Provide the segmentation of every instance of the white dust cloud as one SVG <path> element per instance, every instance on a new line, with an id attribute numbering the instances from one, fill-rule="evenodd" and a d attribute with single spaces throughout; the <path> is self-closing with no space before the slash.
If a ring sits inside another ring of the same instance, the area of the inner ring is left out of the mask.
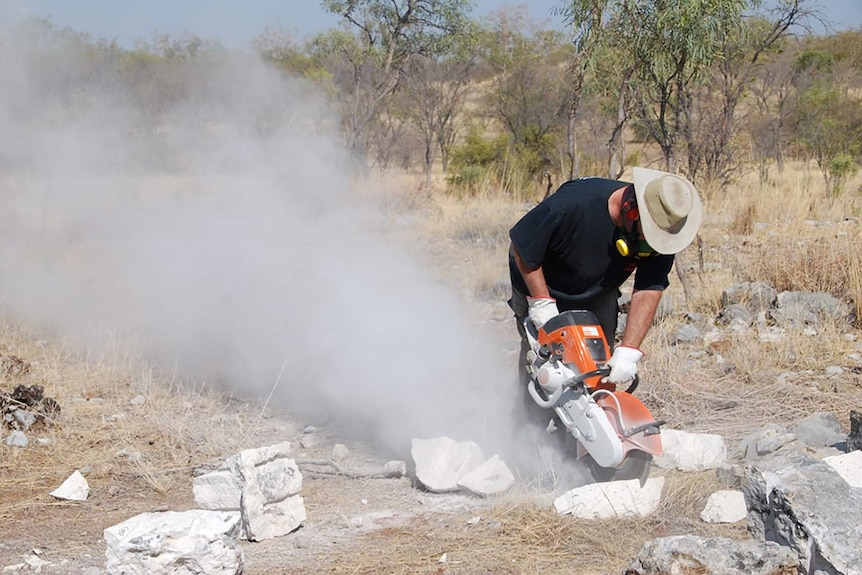
<path id="1" fill-rule="evenodd" d="M 40 27 L 4 18 L 0 31 L 0 254 L 2 313 L 33 325 L 87 337 L 108 330 L 130 338 L 191 380 L 211 379 L 251 397 L 264 398 L 274 389 L 272 402 L 313 423 L 319 418 L 350 424 L 403 454 L 411 438 L 441 436 L 477 440 L 487 451 L 504 453 L 514 434 L 515 361 L 494 338 L 470 321 L 470 312 L 450 288 L 438 283 L 386 233 L 390 222 L 365 200 L 357 201 L 350 190 L 349 159 L 329 133 L 338 126 L 322 95 L 254 59 L 213 48 L 182 67 L 180 77 L 126 61 L 105 60 L 70 40 L 59 40 Z"/>

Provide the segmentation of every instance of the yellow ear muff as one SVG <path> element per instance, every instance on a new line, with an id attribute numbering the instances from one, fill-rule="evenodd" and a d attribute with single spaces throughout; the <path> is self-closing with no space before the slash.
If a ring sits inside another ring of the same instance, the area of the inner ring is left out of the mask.
<path id="1" fill-rule="evenodd" d="M 630 250 L 628 244 L 624 238 L 618 238 L 615 243 L 617 249 L 621 256 L 626 257 L 630 254 Z"/>

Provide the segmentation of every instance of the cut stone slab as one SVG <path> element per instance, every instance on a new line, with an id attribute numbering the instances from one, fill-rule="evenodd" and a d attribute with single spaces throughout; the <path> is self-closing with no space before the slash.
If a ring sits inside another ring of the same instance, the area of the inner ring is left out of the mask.
<path id="1" fill-rule="evenodd" d="M 58 488 L 49 494 L 58 499 L 76 501 L 85 501 L 88 497 L 90 489 L 88 483 L 79 470 L 75 470 Z"/>
<path id="2" fill-rule="evenodd" d="M 411 452 L 415 465 L 417 480 L 429 491 L 438 493 L 451 492 L 459 490 L 458 481 L 468 473 L 472 471 L 484 463 L 485 459 L 480 448 L 476 443 L 471 441 L 457 442 L 447 437 L 429 439 L 413 439 Z"/>
<path id="3" fill-rule="evenodd" d="M 710 496 L 704 509 L 701 513 L 702 520 L 708 523 L 734 523 L 746 519 L 748 511 L 745 502 L 744 494 L 740 491 L 734 490 L 723 490 L 714 493 Z"/>
<path id="4" fill-rule="evenodd" d="M 832 467 L 851 487 L 858 488 L 862 488 L 862 451 L 853 451 L 849 453 L 835 456 L 824 457 L 823 461 Z"/>
<path id="5" fill-rule="evenodd" d="M 227 466 L 240 481 L 242 487 L 241 510 L 244 533 L 250 541 L 258 541 L 287 534 L 298 528 L 307 519 L 303 499 L 298 495 L 302 486 L 302 476 L 294 460 L 288 458 L 290 451 L 290 442 L 284 442 L 276 445 L 264 448 L 244 450 L 230 457 L 226 462 Z"/>
<path id="6" fill-rule="evenodd" d="M 107 573 L 129 575 L 196 575 L 204 573 L 211 575 L 237 575 L 243 572 L 243 555 L 236 542 L 240 527 L 240 513 L 203 510 L 190 510 L 181 512 L 143 513 L 104 530 L 104 538 L 106 543 Z"/>
<path id="7" fill-rule="evenodd" d="M 288 534 L 298 528 L 307 519 L 303 498 L 299 496 L 302 486 L 302 476 L 294 460 L 289 458 L 290 442 L 284 442 L 268 447 L 245 450 L 230 456 L 218 470 L 193 478 L 193 490 L 196 503 L 205 509 L 224 511 L 239 511 L 242 519 L 241 536 L 253 542 Z"/>
<path id="8" fill-rule="evenodd" d="M 664 483 L 664 477 L 649 478 L 642 488 L 638 480 L 621 481 L 591 484 L 573 489 L 557 498 L 554 503 L 557 514 L 570 514 L 581 519 L 606 519 L 615 518 L 646 517 L 655 510 L 660 502 Z"/>
<path id="9" fill-rule="evenodd" d="M 239 511 L 241 507 L 242 487 L 240 480 L 230 469 L 222 468 L 193 478 L 193 491 L 195 502 L 200 508 L 210 510 Z"/>
<path id="10" fill-rule="evenodd" d="M 663 455 L 656 457 L 654 461 L 657 466 L 668 469 L 677 469 L 681 471 L 692 472 L 718 468 L 727 461 L 727 448 L 723 437 L 713 434 L 691 433 L 678 430 L 662 428 L 661 433 Z"/>
<path id="11" fill-rule="evenodd" d="M 466 490 L 481 497 L 488 497 L 500 494 L 510 489 L 515 484 L 515 478 L 505 463 L 496 454 L 493 457 L 478 467 L 464 475 L 457 483 L 458 487 Z"/>

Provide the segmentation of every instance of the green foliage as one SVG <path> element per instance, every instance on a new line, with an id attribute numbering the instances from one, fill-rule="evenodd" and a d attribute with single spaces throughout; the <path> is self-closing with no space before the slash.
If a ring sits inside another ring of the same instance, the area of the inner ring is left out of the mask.
<path id="1" fill-rule="evenodd" d="M 847 180 L 858 168 L 855 159 L 862 151 L 862 109 L 858 96 L 848 89 L 848 79 L 838 68 L 836 55 L 828 50 L 813 48 L 802 51 L 794 62 L 794 83 L 797 93 L 797 104 L 792 117 L 794 142 L 805 155 L 814 159 L 820 169 L 832 200 L 840 196 Z"/>
<path id="2" fill-rule="evenodd" d="M 464 144 L 454 147 L 451 152 L 450 170 L 447 182 L 452 186 L 467 189 L 476 189 L 485 182 L 494 167 L 500 165 L 505 157 L 508 142 L 506 136 L 501 136 L 491 139 L 485 139 L 476 127 L 473 127 L 466 136 Z"/>
<path id="3" fill-rule="evenodd" d="M 531 28 L 519 12 L 505 10 L 497 14 L 482 31 L 479 37 L 479 49 L 494 80 L 483 89 L 483 101 L 489 115 L 509 138 L 509 154 L 524 169 L 529 178 L 545 168 L 549 158 L 559 157 L 560 153 L 557 149 L 558 142 L 563 140 L 567 113 L 571 104 L 571 88 L 567 68 L 572 55 L 572 47 L 561 34 Z"/>
<path id="4" fill-rule="evenodd" d="M 749 7 L 747 0 L 623 0 L 622 16 L 624 23 L 621 32 L 635 54 L 644 75 L 655 80 L 659 89 L 671 80 L 686 82 L 702 77 L 716 58 L 720 57 L 722 46 L 729 35 L 738 33 L 742 19 L 742 11 Z"/>
<path id="5" fill-rule="evenodd" d="M 648 130 L 651 139 L 662 148 L 667 169 L 675 172 L 680 138 L 684 135 L 694 88 L 709 76 L 712 66 L 722 55 L 722 48 L 730 39 L 740 34 L 743 12 L 748 6 L 748 0 L 619 0 L 620 8 L 617 32 L 618 45 L 631 54 L 642 103 L 640 120 Z"/>
<path id="6" fill-rule="evenodd" d="M 832 158 L 828 167 L 828 173 L 831 178 L 832 187 L 830 192 L 833 197 L 837 197 L 841 194 L 848 179 L 852 177 L 859 171 L 860 167 L 856 162 L 852 156 L 846 153 L 839 153 Z"/>
<path id="7" fill-rule="evenodd" d="M 466 136 L 463 145 L 453 147 L 447 184 L 453 188 L 476 194 L 485 187 L 491 186 L 513 196 L 518 196 L 521 190 L 527 187 L 549 168 L 548 154 L 543 151 L 554 147 L 548 135 L 540 136 L 534 132 L 535 141 L 514 143 L 506 134 L 491 138 L 485 138 L 475 125 Z"/>
<path id="8" fill-rule="evenodd" d="M 813 49 L 815 50 L 807 50 L 801 53 L 796 59 L 794 63 L 794 73 L 798 76 L 804 75 L 830 73 L 833 71 L 835 63 L 835 56 L 831 53 L 824 50 Z"/>
<path id="9" fill-rule="evenodd" d="M 348 147 L 360 158 L 372 160 L 384 169 L 393 146 L 390 135 L 401 132 L 404 119 L 392 113 L 397 95 L 412 60 L 417 56 L 442 56 L 456 51 L 458 35 L 472 33 L 472 24 L 465 14 L 471 5 L 469 0 L 323 0 L 322 6 L 331 13 L 339 15 L 355 34 L 329 34 L 326 44 L 317 43 L 320 48 L 328 48 L 328 62 L 333 68 L 333 80 L 341 92 L 343 127 Z"/>
<path id="10" fill-rule="evenodd" d="M 466 14 L 471 5 L 470 0 L 323 0 L 321 4 L 328 11 L 341 17 L 362 31 L 367 47 L 379 47 L 378 55 L 383 59 L 377 65 L 385 66 L 413 54 L 433 54 L 448 51 L 455 36 L 468 30 L 471 24 Z"/>

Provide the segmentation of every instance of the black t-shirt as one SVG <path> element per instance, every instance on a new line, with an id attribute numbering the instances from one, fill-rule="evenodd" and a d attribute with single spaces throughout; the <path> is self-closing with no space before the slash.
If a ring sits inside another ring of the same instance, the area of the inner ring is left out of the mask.
<path id="1" fill-rule="evenodd" d="M 601 296 L 617 289 L 637 269 L 634 286 L 637 290 L 652 289 L 663 290 L 669 285 L 668 276 L 675 256 L 655 254 L 647 257 L 622 256 L 614 245 L 621 232 L 612 222 L 608 209 L 608 199 L 614 191 L 630 184 L 621 181 L 599 178 L 584 178 L 568 182 L 522 217 L 510 230 L 510 239 L 525 264 L 531 267 L 541 266 L 552 297 L 556 298 L 563 308 L 573 305 L 587 306 Z M 529 296 L 526 285 L 513 259 L 510 255 L 510 274 L 513 287 Z"/>

